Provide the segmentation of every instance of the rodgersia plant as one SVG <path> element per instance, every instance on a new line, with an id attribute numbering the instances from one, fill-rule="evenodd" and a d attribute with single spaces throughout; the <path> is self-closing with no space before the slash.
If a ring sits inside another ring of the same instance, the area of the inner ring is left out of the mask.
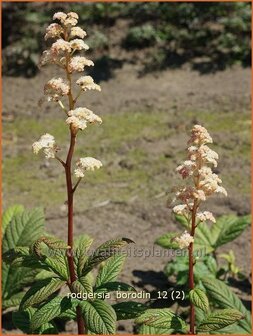
<path id="1" fill-rule="evenodd" d="M 225 328 L 247 316 L 247 321 L 241 325 L 243 333 L 251 331 L 249 314 L 240 301 L 227 287 L 218 280 L 206 278 L 204 273 L 202 276 L 202 283 L 198 282 L 197 287 L 194 282 L 195 276 L 194 268 L 197 267 L 198 259 L 194 252 L 198 249 L 194 249 L 196 230 L 199 235 L 196 240 L 198 244 L 200 235 L 203 241 L 210 243 L 198 247 L 204 248 L 204 252 L 209 253 L 215 245 L 222 229 L 220 223 L 211 233 L 205 223 L 208 222 L 216 223 L 216 219 L 210 211 L 202 210 L 203 203 L 211 196 L 215 194 L 221 194 L 227 196 L 226 189 L 221 186 L 222 182 L 218 175 L 213 172 L 212 167 L 217 167 L 218 154 L 206 145 L 214 142 L 206 129 L 200 125 L 196 125 L 192 128 L 190 138 L 188 142 L 187 155 L 187 160 L 177 167 L 176 171 L 180 174 L 184 181 L 183 185 L 176 189 L 176 195 L 172 202 L 174 204 L 173 211 L 185 227 L 185 231 L 180 234 L 169 233 L 159 238 L 156 243 L 162 247 L 176 249 L 184 249 L 188 250 L 188 263 L 179 265 L 178 269 L 188 271 L 188 289 L 187 296 L 190 301 L 189 325 L 181 318 L 168 309 L 149 309 L 142 315 L 136 319 L 136 323 L 142 325 L 142 333 L 188 333 L 192 334 L 201 333 L 214 333 L 215 331 L 224 330 L 224 333 L 231 333 L 231 330 Z M 226 308 L 212 312 L 207 294 L 215 301 L 212 303 L 214 307 Z M 248 225 L 248 219 L 244 218 L 242 226 Z M 232 236 L 234 237 L 240 234 L 241 228 Z M 205 249 L 206 245 L 210 248 L 206 251 Z M 226 292 L 226 298 L 224 298 L 224 292 Z M 196 322 L 196 311 L 198 317 Z"/>
<path id="2" fill-rule="evenodd" d="M 66 180 L 68 216 L 67 215 L 68 235 L 66 242 L 48 235 L 37 237 L 30 248 L 18 239 L 19 246 L 13 245 L 5 254 L 5 260 L 12 265 L 43 270 L 36 279 L 35 284 L 23 295 L 18 312 L 13 314 L 13 321 L 17 327 L 27 333 L 58 333 L 54 319 L 77 320 L 78 334 L 114 334 L 116 330 L 116 320 L 134 318 L 145 310 L 145 306 L 135 302 L 127 302 L 111 305 L 104 300 L 109 298 L 107 294 L 114 291 L 135 291 L 133 287 L 121 282 L 116 281 L 125 260 L 125 256 L 120 249 L 133 241 L 123 238 L 107 241 L 88 256 L 87 252 L 93 240 L 85 235 L 81 235 L 74 242 L 74 196 L 80 183 L 85 176 L 86 172 L 101 168 L 103 163 L 93 157 L 84 157 L 76 159 L 74 168 L 72 163 L 78 135 L 91 124 L 102 124 L 101 118 L 85 107 L 77 106 L 79 96 L 89 90 L 101 91 L 100 86 L 96 84 L 91 76 L 81 76 L 74 84 L 73 73 L 82 73 L 86 67 L 94 65 L 92 61 L 83 56 L 80 52 L 88 50 L 88 46 L 83 40 L 87 33 L 81 28 L 76 26 L 78 21 L 78 14 L 71 12 L 67 14 L 60 12 L 55 14 L 53 18 L 57 23 L 50 24 L 46 31 L 45 40 L 52 40 L 51 47 L 42 54 L 40 65 L 52 64 L 61 68 L 65 78 L 52 78 L 44 86 L 44 97 L 40 102 L 46 100 L 59 106 L 66 115 L 66 132 L 69 128 L 70 141 L 68 151 L 64 157 L 53 135 L 46 133 L 39 138 L 32 146 L 35 155 L 42 151 L 47 159 L 57 160 L 64 169 Z M 92 275 L 92 271 L 99 264 L 100 268 L 95 279 Z M 63 295 L 64 289 L 68 291 L 70 295 Z"/>

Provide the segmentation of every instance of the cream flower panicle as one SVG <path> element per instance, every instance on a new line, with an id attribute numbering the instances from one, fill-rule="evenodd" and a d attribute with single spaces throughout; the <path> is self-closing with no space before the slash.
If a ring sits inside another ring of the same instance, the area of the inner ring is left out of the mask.
<path id="1" fill-rule="evenodd" d="M 188 233 L 190 232 L 185 231 L 180 237 L 176 237 L 174 240 L 178 243 L 180 249 L 182 249 L 187 248 L 190 244 L 194 242 L 194 238 Z"/>
<path id="2" fill-rule="evenodd" d="M 84 158 L 80 158 L 77 162 L 76 164 L 77 168 L 74 172 L 76 176 L 76 177 L 80 178 L 84 177 L 85 170 L 86 171 L 93 171 L 102 167 L 102 165 L 101 161 L 91 157 L 86 157 Z"/>
<path id="3" fill-rule="evenodd" d="M 68 113 L 69 117 L 66 119 L 66 123 L 68 124 L 72 124 L 72 125 L 74 128 L 83 130 L 84 129 L 87 127 L 87 123 L 102 123 L 102 119 L 90 110 L 86 108 L 77 108 L 73 110 L 70 110 Z"/>
<path id="4" fill-rule="evenodd" d="M 37 155 L 42 148 L 44 153 L 46 157 L 47 158 L 55 158 L 55 154 L 57 150 L 56 143 L 55 145 L 55 140 L 53 136 L 47 133 L 43 135 L 42 135 L 39 140 L 33 143 L 32 148 L 34 153 Z"/>
<path id="5" fill-rule="evenodd" d="M 64 32 L 62 27 L 60 27 L 62 26 L 56 23 L 53 23 L 49 25 L 46 29 L 46 33 L 44 39 L 46 40 L 50 38 L 55 38 L 60 37 L 60 35 Z"/>
<path id="6" fill-rule="evenodd" d="M 66 14 L 62 12 L 58 12 L 54 14 L 53 19 L 54 20 L 59 20 L 62 24 L 67 17 L 67 14 Z"/>
<path id="7" fill-rule="evenodd" d="M 85 43 L 84 42 L 82 39 L 74 39 L 70 41 L 70 45 L 73 50 L 79 50 L 77 51 L 84 50 L 88 50 L 89 48 L 89 46 Z"/>
<path id="8" fill-rule="evenodd" d="M 203 127 L 199 125 L 195 125 L 192 129 L 190 139 L 187 143 L 192 144 L 188 148 L 188 160 L 184 161 L 181 165 L 177 167 L 176 171 L 181 175 L 183 179 L 187 179 L 187 183 L 176 190 L 176 196 L 172 202 L 180 201 L 180 205 L 175 205 L 172 211 L 177 214 L 186 216 L 188 219 L 192 218 L 193 210 L 198 222 L 203 222 L 208 220 L 212 222 L 216 222 L 212 213 L 208 211 L 199 212 L 199 209 L 201 202 L 206 201 L 207 198 L 215 193 L 219 193 L 228 196 L 225 188 L 221 186 L 222 182 L 218 175 L 214 173 L 209 165 L 217 167 L 219 157 L 217 153 L 211 149 L 205 144 L 214 142 L 213 141 L 207 130 Z"/>
<path id="9" fill-rule="evenodd" d="M 64 83 L 63 79 L 61 78 L 53 78 L 46 83 L 44 87 L 44 94 L 48 96 L 48 101 L 55 101 L 57 102 L 60 98 L 60 97 L 68 95 L 70 89 L 68 84 Z"/>
<path id="10" fill-rule="evenodd" d="M 70 31 L 70 38 L 73 38 L 78 37 L 82 39 L 86 36 L 87 36 L 87 34 L 82 28 L 78 27 L 72 27 Z"/>
<path id="11" fill-rule="evenodd" d="M 97 84 L 96 84 L 91 76 L 81 76 L 76 82 L 77 85 L 81 86 L 82 91 L 93 90 L 101 91 L 101 87 Z"/>
<path id="12" fill-rule="evenodd" d="M 94 66 L 94 64 L 90 59 L 89 61 L 86 57 L 80 56 L 76 56 L 72 58 L 71 59 L 69 65 L 69 69 L 68 69 L 71 73 L 76 71 L 77 72 L 82 72 L 86 66 Z"/>

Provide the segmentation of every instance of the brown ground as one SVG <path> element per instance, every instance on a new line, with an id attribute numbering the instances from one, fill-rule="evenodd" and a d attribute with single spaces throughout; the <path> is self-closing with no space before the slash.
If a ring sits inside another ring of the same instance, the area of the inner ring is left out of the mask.
<path id="1" fill-rule="evenodd" d="M 116 70 L 113 78 L 101 83 L 103 89 L 101 94 L 88 93 L 83 100 L 86 106 L 91 108 L 103 118 L 104 122 L 93 136 L 90 132 L 81 145 L 89 147 L 91 157 L 95 153 L 104 163 L 104 175 L 97 175 L 97 181 L 92 176 L 85 186 L 80 186 L 80 193 L 76 200 L 75 235 L 86 233 L 95 238 L 95 246 L 107 239 L 121 236 L 130 238 L 135 241 L 137 247 L 148 249 L 153 246 L 155 238 L 168 231 L 174 231 L 179 229 L 171 217 L 170 211 L 166 206 L 166 192 L 179 182 L 174 172 L 184 153 L 186 138 L 185 132 L 195 122 L 201 123 L 209 129 L 216 144 L 215 148 L 220 154 L 219 172 L 229 193 L 228 199 L 217 198 L 210 201 L 210 209 L 217 215 L 233 213 L 240 215 L 250 213 L 250 88 L 251 76 L 250 69 L 235 68 L 209 75 L 201 75 L 186 69 L 169 71 L 138 77 L 135 66 L 125 65 L 120 70 Z M 47 126 L 44 131 L 49 133 L 55 120 L 59 123 L 60 118 L 64 118 L 52 105 L 39 110 L 36 104 L 41 95 L 43 84 L 51 76 L 48 70 L 31 79 L 18 78 L 3 78 L 3 134 L 4 156 L 3 168 L 4 174 L 4 207 L 17 202 L 29 206 L 45 206 L 48 230 L 62 238 L 66 238 L 66 210 L 63 204 L 65 200 L 64 179 L 58 178 L 60 168 L 54 163 L 46 164 L 30 155 L 30 144 L 39 137 L 45 121 Z M 121 280 L 133 284 L 138 289 L 152 290 L 166 287 L 166 280 L 162 273 L 167 258 L 148 257 L 129 257 L 121 276 Z M 226 246 L 225 250 L 233 249 L 239 266 L 248 276 L 250 272 L 250 228 L 234 242 Z M 122 324 L 122 331 L 132 332 L 130 324 Z M 67 144 L 67 138 L 62 135 L 63 151 Z M 117 125 L 119 120 L 123 122 L 123 127 Z M 247 294 L 241 292 L 242 298 Z M 41 188 L 36 193 L 35 188 Z M 103 133 L 103 126 L 107 132 Z M 60 138 L 62 133 L 58 131 Z"/>

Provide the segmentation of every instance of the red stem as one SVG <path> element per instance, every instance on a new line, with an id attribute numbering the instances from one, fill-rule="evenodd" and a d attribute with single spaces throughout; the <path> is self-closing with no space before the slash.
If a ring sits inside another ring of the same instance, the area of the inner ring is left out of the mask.
<path id="1" fill-rule="evenodd" d="M 70 127 L 70 144 L 68 153 L 65 165 L 64 164 L 65 171 L 67 188 L 68 206 L 68 244 L 69 248 L 67 253 L 67 257 L 69 269 L 70 276 L 69 287 L 72 291 L 71 285 L 77 278 L 75 270 L 74 262 L 73 249 L 73 214 L 74 216 L 73 203 L 74 199 L 73 196 L 74 192 L 73 190 L 71 168 L 72 162 L 72 158 L 74 153 L 76 138 L 76 132 Z M 69 84 L 70 90 L 68 95 L 69 103 L 69 110 L 74 109 L 75 101 L 74 103 L 71 87 L 71 75 L 68 69 L 68 66 L 70 59 L 69 53 L 66 56 L 66 73 Z M 78 305 L 76 309 L 78 330 L 78 335 L 85 335 L 85 327 L 84 322 L 81 311 L 81 309 Z M 65 31 L 65 40 L 68 40 L 67 34 Z"/>
<path id="2" fill-rule="evenodd" d="M 194 289 L 194 259 L 193 250 L 194 246 L 192 242 L 189 246 L 188 251 L 189 249 L 189 288 L 190 290 Z M 195 333 L 195 311 L 193 303 L 190 303 L 190 334 L 194 335 Z M 194 237 L 195 231 L 196 218 L 197 206 L 196 202 L 194 202 L 193 210 L 192 211 L 191 236 Z"/>

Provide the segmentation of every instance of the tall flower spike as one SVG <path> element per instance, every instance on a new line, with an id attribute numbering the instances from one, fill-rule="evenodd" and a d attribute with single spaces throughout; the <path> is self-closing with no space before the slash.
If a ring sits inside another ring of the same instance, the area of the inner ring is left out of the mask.
<path id="1" fill-rule="evenodd" d="M 187 183 L 186 185 L 179 188 L 176 193 L 176 197 L 174 201 L 179 200 L 184 203 L 173 207 L 173 213 L 189 216 L 186 218 L 191 218 L 191 214 L 193 210 L 193 204 L 197 210 L 199 208 L 201 201 L 205 201 L 207 198 L 215 193 L 221 193 L 227 196 L 227 192 L 221 185 L 222 181 L 217 174 L 213 173 L 211 166 L 217 167 L 218 154 L 206 145 L 208 143 L 212 143 L 213 141 L 210 135 L 206 129 L 199 125 L 195 125 L 191 132 L 191 136 L 188 142 L 191 146 L 187 148 L 188 154 L 188 159 L 182 164 L 177 167 L 176 171 L 181 175 L 183 179 L 187 179 L 192 183 Z M 200 222 L 209 220 L 215 223 L 215 219 L 212 213 L 208 211 L 196 213 L 196 219 L 200 221 Z"/>

